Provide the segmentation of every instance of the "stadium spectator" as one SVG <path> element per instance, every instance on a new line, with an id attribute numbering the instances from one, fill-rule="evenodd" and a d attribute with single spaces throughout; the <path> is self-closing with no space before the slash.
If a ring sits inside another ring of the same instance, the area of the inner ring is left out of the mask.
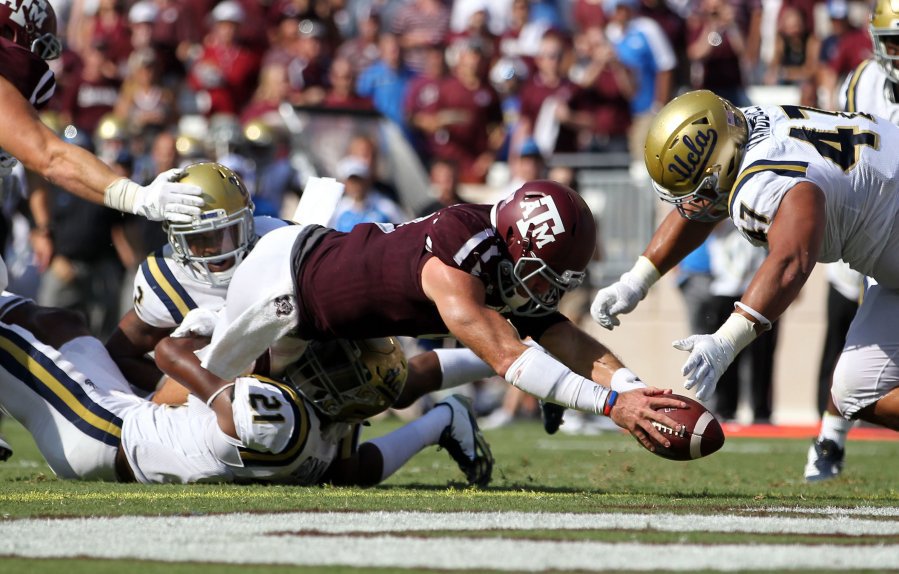
<path id="1" fill-rule="evenodd" d="M 449 78 L 449 71 L 446 64 L 446 46 L 442 42 L 428 46 L 424 53 L 424 64 L 422 72 L 411 80 L 406 96 L 405 111 L 412 134 L 412 144 L 422 161 L 426 163 L 436 156 L 439 146 L 439 141 L 446 139 L 446 127 L 453 121 L 452 110 L 442 110 L 440 103 L 440 94 L 443 83 Z"/>
<path id="2" fill-rule="evenodd" d="M 508 26 L 500 36 L 500 52 L 502 56 L 525 58 L 530 65 L 539 48 L 540 41 L 551 27 L 545 20 L 536 20 L 531 18 L 531 4 L 529 0 L 512 0 Z"/>
<path id="3" fill-rule="evenodd" d="M 500 97 L 502 110 L 505 137 L 504 141 L 497 154 L 497 161 L 509 161 L 511 141 L 521 141 L 522 137 L 519 133 L 521 126 L 521 90 L 529 75 L 528 67 L 522 58 L 505 56 L 498 59 L 491 68 L 489 74 L 489 81 Z"/>
<path id="4" fill-rule="evenodd" d="M 535 55 L 535 71 L 523 84 L 520 92 L 521 106 L 521 117 L 519 135 L 520 139 L 511 143 L 512 147 L 520 146 L 523 139 L 533 137 L 547 154 L 558 152 L 574 152 L 577 148 L 577 133 L 570 125 L 560 124 L 556 112 L 562 104 L 576 98 L 579 91 L 578 86 L 567 77 L 565 65 L 568 59 L 569 47 L 564 37 L 559 32 L 550 30 L 538 42 L 539 49 Z"/>
<path id="5" fill-rule="evenodd" d="M 104 54 L 104 46 L 91 45 L 83 50 L 83 65 L 80 69 L 79 74 L 66 93 L 66 100 L 62 104 L 63 115 L 66 121 L 89 134 L 93 133 L 96 129 L 101 117 L 112 111 L 118 101 L 121 82 L 116 66 Z"/>
<path id="6" fill-rule="evenodd" d="M 445 42 L 449 34 L 450 12 L 446 5 L 440 0 L 410 0 L 397 9 L 391 22 L 390 29 L 398 38 L 403 50 L 403 60 L 406 67 L 416 73 L 420 73 L 424 66 L 424 52 L 427 46 Z"/>
<path id="7" fill-rule="evenodd" d="M 116 116 L 127 122 L 132 133 L 139 135 L 140 139 L 150 141 L 160 132 L 173 123 L 177 112 L 174 92 L 160 82 L 158 58 L 151 48 L 133 51 L 128 62 L 128 72 L 124 79 L 118 99 L 113 110 Z"/>
<path id="8" fill-rule="evenodd" d="M 379 59 L 367 68 L 358 76 L 356 89 L 359 95 L 371 99 L 375 108 L 409 134 L 408 126 L 403 108 L 410 81 L 414 78 L 415 74 L 404 64 L 401 45 L 397 36 L 390 32 L 382 32 L 379 37 Z"/>
<path id="9" fill-rule="evenodd" d="M 368 166 L 371 183 L 375 190 L 392 200 L 399 201 L 398 190 L 391 183 L 382 177 L 382 164 L 378 146 L 374 137 L 363 133 L 352 135 L 347 145 L 346 154 L 362 161 Z"/>
<path id="10" fill-rule="evenodd" d="M 708 89 L 734 102 L 740 107 L 750 104 L 745 92 L 744 70 L 742 60 L 746 52 L 746 40 L 742 30 L 737 21 L 733 6 L 725 0 L 701 0 L 696 10 L 687 21 L 687 53 L 690 63 L 690 84 L 693 89 Z"/>
<path id="11" fill-rule="evenodd" d="M 317 20 L 305 19 L 298 24 L 298 36 L 293 44 L 292 56 L 287 65 L 288 80 L 291 90 L 288 98 L 294 105 L 319 105 L 325 96 L 328 70 L 330 65 L 330 52 L 325 41 L 327 32 L 325 26 Z"/>
<path id="12" fill-rule="evenodd" d="M 643 143 L 646 137 L 648 126 L 655 114 L 670 98 L 672 94 L 675 68 L 677 64 L 674 53 L 662 29 L 655 21 L 645 17 L 638 17 L 639 0 L 605 0 L 603 7 L 609 22 L 606 28 L 606 34 L 615 47 L 619 60 L 634 71 L 638 88 L 631 102 L 632 121 L 629 139 L 632 162 L 638 163 L 642 157 Z"/>
<path id="13" fill-rule="evenodd" d="M 112 228 L 121 224 L 121 218 L 116 211 L 74 196 L 54 185 L 48 184 L 32 190 L 32 194 L 46 194 L 45 204 L 48 208 L 47 233 L 41 233 L 41 239 L 51 239 L 53 253 L 46 272 L 42 275 L 37 297 L 38 303 L 80 312 L 84 316 L 93 335 L 105 339 L 113 330 L 120 315 L 118 305 L 124 270 L 112 240 Z M 74 129 L 70 142 L 90 150 L 92 146 L 90 136 Z M 127 177 L 129 173 L 120 173 Z"/>
<path id="14" fill-rule="evenodd" d="M 347 38 L 337 49 L 336 56 L 346 58 L 354 66 L 354 72 L 357 76 L 376 61 L 379 57 L 378 39 L 381 31 L 381 21 L 377 12 L 369 12 L 365 18 L 360 21 L 357 36 Z"/>
<path id="15" fill-rule="evenodd" d="M 581 88 L 575 100 L 560 105 L 559 120 L 577 130 L 577 150 L 601 153 L 608 152 L 628 152 L 627 134 L 631 126 L 630 101 L 636 90 L 633 74 L 618 58 L 614 49 L 601 27 L 588 27 L 575 35 L 575 62 L 569 70 L 569 78 Z"/>
<path id="16" fill-rule="evenodd" d="M 275 63 L 269 63 L 262 68 L 259 75 L 259 83 L 250 100 L 241 113 L 240 119 L 243 124 L 255 119 L 269 117 L 274 117 L 278 115 L 278 108 L 283 102 L 287 101 L 290 90 L 286 68 L 283 64 Z"/>
<path id="17" fill-rule="evenodd" d="M 370 169 L 367 162 L 353 156 L 346 156 L 338 162 L 336 176 L 345 186 L 344 193 L 339 202 L 332 217 L 330 227 L 339 231 L 349 231 L 359 223 L 402 223 L 408 219 L 408 215 L 403 212 L 400 206 L 390 199 L 378 192 L 372 187 Z"/>
<path id="18" fill-rule="evenodd" d="M 437 158 L 430 163 L 429 170 L 430 187 L 429 191 L 434 200 L 427 204 L 416 213 L 416 217 L 422 217 L 446 207 L 467 202 L 459 194 L 459 169 L 457 164 L 451 160 Z"/>
<path id="19" fill-rule="evenodd" d="M 359 109 L 373 109 L 373 105 L 370 99 L 358 95 L 356 91 L 356 77 L 352 63 L 344 57 L 337 57 L 331 63 L 328 74 L 328 84 L 321 105 L 325 107 Z"/>
<path id="20" fill-rule="evenodd" d="M 778 31 L 774 46 L 774 54 L 768 68 L 765 78 L 767 84 L 791 85 L 799 87 L 801 92 L 800 104 L 817 107 L 817 98 L 815 76 L 818 69 L 820 50 L 820 40 L 811 32 L 809 23 L 803 19 L 803 13 L 797 8 L 785 6 L 780 13 L 778 21 Z"/>
<path id="21" fill-rule="evenodd" d="M 234 114 L 241 110 L 250 98 L 256 85 L 260 56 L 237 42 L 237 32 L 245 16 L 243 8 L 235 0 L 227 0 L 217 5 L 211 13 L 212 25 L 210 32 L 205 36 L 202 48 L 196 60 L 192 62 L 188 71 L 187 86 L 196 93 L 193 109 L 208 117 L 222 113 Z"/>
<path id="22" fill-rule="evenodd" d="M 486 79 L 486 64 L 483 44 L 478 40 L 462 38 L 454 43 L 456 60 L 447 79 L 441 83 L 437 106 L 440 128 L 432 135 L 434 157 L 451 158 L 460 165 L 462 183 L 484 183 L 488 173 L 505 138 L 502 111 L 499 96 Z"/>

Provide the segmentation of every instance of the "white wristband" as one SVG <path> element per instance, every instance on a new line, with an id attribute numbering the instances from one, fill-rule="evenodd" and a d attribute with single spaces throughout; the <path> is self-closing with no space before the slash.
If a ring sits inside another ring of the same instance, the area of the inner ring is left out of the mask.
<path id="1" fill-rule="evenodd" d="M 530 347 L 515 360 L 505 374 L 506 381 L 534 396 L 565 407 L 595 414 L 603 414 L 603 409 L 610 390 L 573 372 L 569 368 L 547 353 L 538 348 Z"/>
<path id="2" fill-rule="evenodd" d="M 610 384 L 611 389 L 619 393 L 627 392 L 636 389 L 648 387 L 645 383 L 639 379 L 639 377 L 629 369 L 625 368 L 620 368 L 613 373 Z"/>
<path id="3" fill-rule="evenodd" d="M 104 196 L 104 204 L 108 207 L 124 212 L 131 213 L 135 213 L 134 208 L 136 198 L 138 193 L 140 193 L 141 186 L 127 178 L 119 178 L 112 183 L 105 189 Z"/>
<path id="4" fill-rule="evenodd" d="M 211 407 L 214 400 L 221 394 L 228 389 L 235 386 L 235 381 L 230 383 L 226 384 L 221 387 L 217 390 L 207 399 L 206 403 L 207 407 Z"/>
<path id="5" fill-rule="evenodd" d="M 749 306 L 739 301 L 734 303 L 735 308 L 738 308 L 756 319 L 764 331 L 770 330 L 772 327 L 772 323 L 763 315 Z"/>
<path id="6" fill-rule="evenodd" d="M 732 344 L 734 348 L 734 356 L 738 353 L 756 338 L 755 324 L 743 315 L 736 313 L 732 313 L 727 320 L 716 332 L 716 334 Z"/>

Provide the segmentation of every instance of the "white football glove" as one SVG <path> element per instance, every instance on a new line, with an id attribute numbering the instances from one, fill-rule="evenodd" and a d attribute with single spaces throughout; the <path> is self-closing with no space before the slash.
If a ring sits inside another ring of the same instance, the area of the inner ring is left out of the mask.
<path id="1" fill-rule="evenodd" d="M 756 337 L 753 323 L 742 315 L 734 313 L 714 334 L 693 335 L 685 339 L 674 341 L 673 345 L 675 349 L 691 352 L 682 369 L 682 375 L 687 377 L 683 387 L 688 390 L 696 388 L 696 398 L 703 401 L 710 399 L 720 378 L 739 352 Z"/>
<path id="2" fill-rule="evenodd" d="M 211 336 L 218 319 L 218 313 L 205 308 L 195 308 L 187 313 L 179 326 L 171 333 L 170 337 L 205 336 Z"/>
<path id="3" fill-rule="evenodd" d="M 599 290 L 591 306 L 591 314 L 595 321 L 605 328 L 611 330 L 616 326 L 621 325 L 617 315 L 631 312 L 646 295 L 650 287 L 659 279 L 660 275 L 653 264 L 645 257 L 641 256 L 631 270 L 622 274 L 618 282 Z"/>
<path id="4" fill-rule="evenodd" d="M 150 185 L 139 188 L 134 198 L 133 213 L 143 216 L 150 220 L 159 221 L 164 219 L 173 223 L 188 223 L 195 217 L 199 216 L 204 202 L 201 196 L 202 190 L 199 186 L 172 181 L 180 175 L 180 170 L 176 168 L 159 174 Z"/>

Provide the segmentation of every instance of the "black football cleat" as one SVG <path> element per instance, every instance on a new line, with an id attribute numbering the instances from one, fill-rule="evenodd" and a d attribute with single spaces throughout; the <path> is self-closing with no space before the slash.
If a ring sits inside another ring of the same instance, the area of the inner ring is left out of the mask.
<path id="1" fill-rule="evenodd" d="M 541 415 L 545 432 L 551 435 L 556 433 L 564 422 L 563 420 L 565 407 L 552 403 L 541 401 L 540 402 Z"/>
<path id="2" fill-rule="evenodd" d="M 841 473 L 845 455 L 845 450 L 841 448 L 832 440 L 828 439 L 817 441 L 817 439 L 809 449 L 807 463 L 804 476 L 807 482 L 814 482 L 827 480 L 835 478 Z"/>
<path id="3" fill-rule="evenodd" d="M 448 452 L 465 475 L 469 485 L 481 487 L 485 487 L 490 483 L 494 461 L 489 445 L 480 430 L 475 419 L 470 401 L 462 395 L 453 395 L 435 404 L 435 408 L 441 406 L 449 406 L 451 413 L 451 420 L 440 436 L 438 444 Z"/>

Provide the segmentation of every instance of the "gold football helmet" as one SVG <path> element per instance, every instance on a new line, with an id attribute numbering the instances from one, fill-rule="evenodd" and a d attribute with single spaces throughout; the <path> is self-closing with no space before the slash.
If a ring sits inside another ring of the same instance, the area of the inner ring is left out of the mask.
<path id="1" fill-rule="evenodd" d="M 225 166 L 211 162 L 202 162 L 186 166 L 179 181 L 199 186 L 203 191 L 201 196 L 205 202 L 205 210 L 190 222 L 182 224 L 167 223 L 168 240 L 173 249 L 175 258 L 184 264 L 199 281 L 213 285 L 227 285 L 236 267 L 248 253 L 255 240 L 253 211 L 254 207 L 247 189 L 235 172 Z"/>
<path id="2" fill-rule="evenodd" d="M 728 101 L 707 90 L 698 90 L 679 96 L 667 104 L 654 119 L 649 129 L 644 151 L 645 163 L 657 195 L 664 201 L 675 205 L 682 216 L 695 221 L 718 221 L 727 215 L 727 198 L 734 184 L 744 154 L 748 136 L 748 126 L 743 113 Z"/>
<path id="3" fill-rule="evenodd" d="M 874 7 L 871 18 L 870 31 L 872 36 L 875 56 L 877 61 L 892 82 L 899 83 L 899 71 L 894 64 L 899 58 L 899 0 L 877 0 Z"/>
<path id="4" fill-rule="evenodd" d="M 359 422 L 384 411 L 394 403 L 404 388 L 408 373 L 407 359 L 399 343 L 394 337 L 354 340 L 311 341 L 300 359 L 285 370 L 285 377 L 309 399 L 319 410 L 333 419 L 348 422 Z"/>

